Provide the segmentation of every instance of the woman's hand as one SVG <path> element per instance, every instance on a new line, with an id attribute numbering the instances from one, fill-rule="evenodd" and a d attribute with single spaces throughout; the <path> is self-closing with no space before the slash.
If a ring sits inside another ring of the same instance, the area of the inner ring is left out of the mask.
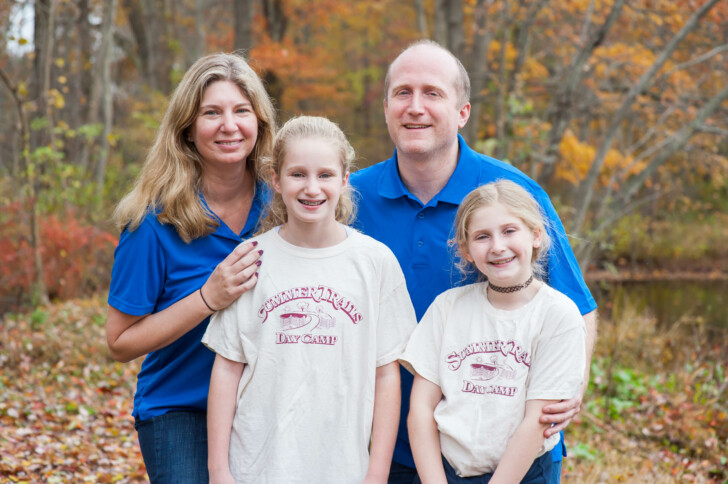
<path id="1" fill-rule="evenodd" d="M 217 311 L 227 307 L 244 293 L 251 289 L 257 283 L 257 271 L 262 262 L 260 258 L 264 251 L 256 249 L 257 241 L 242 243 L 232 251 L 223 261 L 219 263 L 201 289 L 206 304 L 213 310 Z"/>

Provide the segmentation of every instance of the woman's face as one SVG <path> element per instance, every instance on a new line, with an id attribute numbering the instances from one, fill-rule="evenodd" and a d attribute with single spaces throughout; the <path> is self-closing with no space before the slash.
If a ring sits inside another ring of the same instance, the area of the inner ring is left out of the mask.
<path id="1" fill-rule="evenodd" d="M 249 99 L 244 95 L 237 85 L 229 81 L 216 81 L 205 89 L 196 118 L 190 129 L 189 135 L 197 150 L 204 160 L 206 165 L 232 165 L 245 162 L 256 145 L 258 130 L 258 120 Z"/>

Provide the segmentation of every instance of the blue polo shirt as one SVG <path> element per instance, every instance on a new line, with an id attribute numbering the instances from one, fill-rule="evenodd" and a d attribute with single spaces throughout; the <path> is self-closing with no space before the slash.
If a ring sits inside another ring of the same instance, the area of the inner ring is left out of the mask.
<path id="1" fill-rule="evenodd" d="M 268 199 L 268 193 L 262 184 L 257 184 L 255 197 L 245 226 L 240 234 L 236 234 L 221 221 L 215 232 L 185 244 L 173 226 L 160 223 L 155 214 L 150 212 L 135 231 L 123 230 L 116 250 L 108 301 L 109 305 L 126 314 L 138 316 L 161 311 L 200 288 L 206 281 L 216 266 L 242 241 L 252 236 Z M 169 345 L 147 354 L 138 376 L 133 415 L 144 420 L 176 410 L 195 410 L 206 411 L 210 376 L 215 354 L 200 343 L 209 322 L 207 317 L 190 331 Z M 206 208 L 204 197 L 200 196 Z"/>
<path id="2" fill-rule="evenodd" d="M 350 177 L 350 182 L 355 190 L 357 201 L 357 219 L 355 226 L 364 233 L 382 242 L 392 250 L 401 265 L 418 320 L 420 320 L 436 296 L 450 288 L 473 282 L 473 277 L 466 279 L 454 265 L 454 247 L 450 247 L 448 241 L 454 237 L 454 220 L 459 204 L 467 194 L 481 185 L 501 179 L 514 181 L 529 191 L 541 206 L 550 223 L 548 231 L 552 241 L 547 264 L 547 283 L 570 297 L 584 315 L 596 309 L 596 304 L 585 283 L 568 241 L 562 224 L 548 196 L 540 186 L 517 169 L 503 162 L 476 152 L 469 148 L 462 137 L 458 135 L 459 149 L 458 163 L 446 186 L 426 204 L 422 204 L 406 187 L 399 176 L 396 151 L 390 159 L 354 173 Z M 399 429 L 393 460 L 408 467 L 415 467 L 409 443 L 406 423 L 413 377 L 408 371 L 402 369 L 402 404 Z M 564 451 L 560 445 L 553 450 L 554 461 L 560 461 Z"/>

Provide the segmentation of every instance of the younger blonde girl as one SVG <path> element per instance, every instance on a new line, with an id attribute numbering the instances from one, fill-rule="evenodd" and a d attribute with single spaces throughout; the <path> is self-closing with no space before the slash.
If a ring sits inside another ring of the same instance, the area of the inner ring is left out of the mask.
<path id="1" fill-rule="evenodd" d="M 463 269 L 478 270 L 483 281 L 446 291 L 433 302 L 412 336 L 401 362 L 415 374 L 408 424 L 414 457 L 420 479 L 425 483 L 549 483 L 551 478 L 551 449 L 558 443 L 559 434 L 544 440 L 545 425 L 538 423 L 544 405 L 577 396 L 581 388 L 585 358 L 585 327 L 579 310 L 572 301 L 537 278 L 542 257 L 548 250 L 549 241 L 540 208 L 527 191 L 513 182 L 502 180 L 477 188 L 465 198 L 456 214 L 455 239 Z"/>

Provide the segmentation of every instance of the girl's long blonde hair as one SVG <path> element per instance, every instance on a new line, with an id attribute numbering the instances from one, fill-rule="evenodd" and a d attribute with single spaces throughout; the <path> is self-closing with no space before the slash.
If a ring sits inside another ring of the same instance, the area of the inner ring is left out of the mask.
<path id="1" fill-rule="evenodd" d="M 151 149 L 132 190 L 120 201 L 113 215 L 113 220 L 119 229 L 136 230 L 149 211 L 156 212 L 159 222 L 173 225 L 182 239 L 186 242 L 212 233 L 219 224 L 213 216 L 204 206 L 199 197 L 204 160 L 188 137 L 188 131 L 196 119 L 201 101 L 206 88 L 214 82 L 229 81 L 237 85 L 245 96 L 249 99 L 258 120 L 258 135 L 256 145 L 247 159 L 246 167 L 251 176 L 257 177 L 261 157 L 267 155 L 271 150 L 276 127 L 275 112 L 271 101 L 259 77 L 242 57 L 235 54 L 218 53 L 202 57 L 191 66 L 174 92 Z"/>
<path id="2" fill-rule="evenodd" d="M 500 203 L 513 215 L 522 220 L 528 229 L 535 232 L 540 232 L 541 244 L 533 249 L 531 264 L 534 274 L 542 278 L 545 274 L 543 260 L 548 253 L 550 245 L 550 238 L 546 229 L 546 220 L 539 205 L 527 190 L 514 182 L 502 179 L 481 186 L 470 192 L 461 203 L 456 214 L 455 225 L 455 237 L 450 243 L 456 245 L 459 261 L 456 265 L 461 271 L 465 275 L 475 272 L 477 268 L 465 258 L 468 248 L 469 225 L 474 213 L 481 208 L 490 206 L 496 203 Z"/>
<path id="3" fill-rule="evenodd" d="M 339 154 L 343 176 L 352 171 L 355 157 L 355 152 L 345 135 L 338 125 L 324 117 L 310 116 L 298 116 L 287 121 L 276 135 L 271 155 L 263 158 L 260 169 L 261 176 L 270 188 L 273 195 L 267 214 L 260 224 L 259 234 L 288 222 L 288 213 L 281 195 L 274 190 L 272 176 L 273 172 L 280 178 L 281 169 L 290 145 L 295 140 L 311 138 L 323 139 L 331 143 L 336 149 Z M 335 212 L 335 217 L 338 222 L 348 225 L 353 219 L 355 211 L 355 206 L 352 200 L 350 185 L 347 184 L 338 201 Z"/>

